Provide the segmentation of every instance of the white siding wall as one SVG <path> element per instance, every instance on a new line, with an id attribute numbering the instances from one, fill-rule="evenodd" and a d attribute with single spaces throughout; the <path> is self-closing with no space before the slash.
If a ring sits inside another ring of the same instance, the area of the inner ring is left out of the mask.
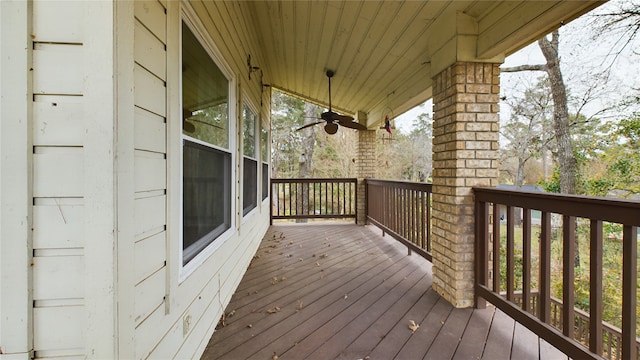
<path id="1" fill-rule="evenodd" d="M 32 245 L 33 265 L 32 287 L 33 293 L 33 349 L 35 358 L 63 357 L 68 358 L 113 357 L 115 348 L 114 331 L 115 319 L 114 272 L 115 223 L 114 182 L 114 89 L 113 4 L 107 2 L 45 1 L 33 1 L 32 16 L 32 73 L 31 120 L 33 186 L 32 197 L 33 241 Z"/>
<path id="2" fill-rule="evenodd" d="M 4 360 L 26 360 L 31 358 L 32 340 L 32 297 L 30 292 L 32 273 L 30 264 L 32 259 L 31 232 L 31 157 L 27 149 L 31 148 L 30 100 L 27 95 L 31 89 L 31 58 L 30 54 L 31 40 L 27 34 L 31 34 L 30 3 L 23 1 L 3 1 L 0 5 L 0 208 L 0 343 Z"/>
<path id="3" fill-rule="evenodd" d="M 259 202 L 257 212 L 242 220 L 240 127 L 237 123 L 235 183 L 236 223 L 232 236 L 195 270 L 180 282 L 181 155 L 180 52 L 181 7 L 191 5 L 176 1 L 37 1 L 32 2 L 15 1 L 15 9 L 2 2 L 1 51 L 25 51 L 15 64 L 2 58 L 2 120 L 0 138 L 2 211 L 0 273 L 2 277 L 0 339 L 4 355 L 14 358 L 199 358 L 269 225 L 269 204 Z M 258 74 L 247 80 L 246 57 L 251 54 L 253 66 L 260 66 L 262 58 L 245 4 L 238 2 L 195 2 L 190 12 L 199 26 L 233 75 L 233 107 L 240 109 L 242 92 L 258 107 L 262 117 L 268 117 L 270 98 L 268 92 L 263 93 Z"/>
<path id="4" fill-rule="evenodd" d="M 145 358 L 162 338 L 166 331 L 163 327 L 163 322 L 166 316 L 167 272 L 167 150 L 166 142 L 167 134 L 167 12 L 165 6 L 157 1 L 136 1 L 134 5 L 134 65 L 133 69 L 134 89 L 134 230 L 133 283 L 135 287 L 134 296 L 135 358 Z"/>
<path id="5" fill-rule="evenodd" d="M 135 2 L 135 57 L 134 72 L 135 106 L 135 240 L 135 358 L 198 358 L 203 351 L 221 316 L 256 250 L 269 222 L 269 207 L 260 203 L 258 212 L 249 219 L 241 220 L 241 179 L 238 164 L 234 164 L 236 175 L 236 227 L 234 235 L 226 241 L 201 265 L 181 282 L 179 278 L 181 262 L 179 255 L 181 229 L 177 226 L 180 222 L 181 190 L 180 148 L 181 114 L 179 30 L 183 11 L 181 2 Z M 255 36 L 246 27 L 251 21 L 239 19 L 247 12 L 239 3 L 194 2 L 192 10 L 184 10 L 188 14 L 198 13 L 195 20 L 199 31 L 209 34 L 209 43 L 213 42 L 221 59 L 232 71 L 236 104 L 230 104 L 239 109 L 242 100 L 239 95 L 244 89 L 256 106 L 262 102 L 261 115 L 269 117 L 270 95 L 262 93 L 258 75 L 247 81 L 246 59 L 249 52 L 256 63 L 260 58 Z M 239 131 L 236 140 L 235 159 L 241 161 Z M 236 130 L 241 129 L 238 122 Z"/>
<path id="6" fill-rule="evenodd" d="M 34 345 L 35 357 L 40 358 L 56 356 L 83 357 L 85 352 L 84 328 L 85 324 L 85 238 L 84 234 L 85 218 L 84 163 L 85 126 L 84 108 L 85 104 L 83 80 L 84 68 L 83 8 L 71 2 L 59 4 L 35 1 L 33 7 L 33 153 L 33 298 Z"/>

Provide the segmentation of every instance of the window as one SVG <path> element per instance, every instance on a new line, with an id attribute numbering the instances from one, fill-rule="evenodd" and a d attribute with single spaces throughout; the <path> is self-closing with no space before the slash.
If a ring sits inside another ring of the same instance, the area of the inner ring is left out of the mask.
<path id="1" fill-rule="evenodd" d="M 268 131 L 264 122 L 261 127 L 261 137 L 260 141 L 261 147 L 262 173 L 262 200 L 268 199 L 269 194 L 269 182 L 270 178 L 269 167 L 269 142 Z"/>
<path id="2" fill-rule="evenodd" d="M 230 140 L 229 103 L 229 81 L 187 25 L 183 21 L 182 26 L 182 104 L 183 110 L 182 129 L 182 189 L 183 193 L 182 214 L 182 261 L 185 266 L 230 228 L 232 223 L 232 157 Z"/>
<path id="3" fill-rule="evenodd" d="M 246 215 L 257 206 L 257 166 L 256 133 L 257 115 L 247 104 L 243 104 L 243 165 L 243 215 Z"/>

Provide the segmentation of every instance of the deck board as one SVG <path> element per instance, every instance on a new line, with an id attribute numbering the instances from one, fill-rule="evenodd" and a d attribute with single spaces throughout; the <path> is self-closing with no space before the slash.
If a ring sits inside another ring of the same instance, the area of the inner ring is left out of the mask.
<path id="1" fill-rule="evenodd" d="M 491 360 L 496 359 L 505 359 L 510 357 L 511 352 L 514 327 L 515 321 L 501 311 L 496 310 L 494 314 L 493 321 L 489 333 L 483 354 L 483 359 Z"/>
<path id="2" fill-rule="evenodd" d="M 514 326 L 514 338 L 518 338 L 520 340 L 513 343 L 511 356 L 518 359 L 527 360 L 535 360 L 539 359 L 539 344 L 538 337 L 528 329 L 522 325 L 516 322 Z"/>
<path id="3" fill-rule="evenodd" d="M 474 311 L 464 332 L 464 336 L 462 338 L 455 355 L 455 359 L 480 359 L 482 356 L 494 313 L 494 308 L 487 308 L 485 309 L 479 309 Z"/>
<path id="4" fill-rule="evenodd" d="M 270 228 L 226 310 L 225 324 L 217 329 L 207 345 L 202 359 L 272 359 L 275 353 L 279 359 L 449 359 L 496 359 L 563 358 L 561 353 L 501 312 L 490 306 L 484 310 L 456 309 L 432 289 L 431 264 L 417 255 L 408 256 L 406 247 L 388 237 L 383 237 L 375 227 L 339 223 L 312 223 L 308 224 L 275 225 Z M 410 319 L 421 326 L 414 333 L 409 327 Z M 268 312 L 278 307 L 278 312 Z"/>

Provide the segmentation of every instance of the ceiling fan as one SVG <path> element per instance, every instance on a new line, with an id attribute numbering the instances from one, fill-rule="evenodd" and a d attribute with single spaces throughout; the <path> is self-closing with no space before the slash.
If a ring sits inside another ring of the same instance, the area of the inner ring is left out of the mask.
<path id="1" fill-rule="evenodd" d="M 331 79 L 334 75 L 333 70 L 327 70 L 326 74 L 328 78 L 329 100 L 329 110 L 321 114 L 320 119 L 323 120 L 309 123 L 295 130 L 298 131 L 302 129 L 326 122 L 324 128 L 326 133 L 331 134 L 335 134 L 338 129 L 338 125 L 357 130 L 367 130 L 366 126 L 354 121 L 353 117 L 345 115 L 342 115 L 332 111 L 331 96 Z"/>

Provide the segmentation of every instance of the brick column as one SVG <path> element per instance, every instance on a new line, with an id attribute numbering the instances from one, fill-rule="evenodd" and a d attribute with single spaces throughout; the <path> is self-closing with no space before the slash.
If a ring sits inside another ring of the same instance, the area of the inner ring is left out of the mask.
<path id="1" fill-rule="evenodd" d="M 376 130 L 362 130 L 358 132 L 358 140 L 356 166 L 357 188 L 357 211 L 358 215 L 356 220 L 357 224 L 364 225 L 366 224 L 366 208 L 365 210 L 366 201 L 364 179 L 376 177 Z"/>
<path id="2" fill-rule="evenodd" d="M 433 289 L 456 307 L 473 307 L 474 283 L 474 202 L 472 186 L 497 186 L 498 179 L 499 64 L 459 62 L 446 69 L 434 77 L 433 94 L 434 105 L 433 142 L 433 201 L 432 224 Z"/>

